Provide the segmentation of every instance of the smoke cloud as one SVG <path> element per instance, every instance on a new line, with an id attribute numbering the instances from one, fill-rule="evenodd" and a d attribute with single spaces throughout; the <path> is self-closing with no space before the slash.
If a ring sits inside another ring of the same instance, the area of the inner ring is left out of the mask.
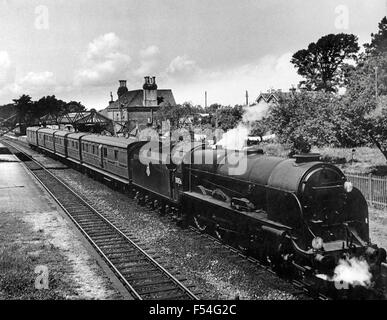
<path id="1" fill-rule="evenodd" d="M 336 282 L 341 282 L 349 284 L 353 286 L 358 286 L 358 285 L 366 287 L 370 286 L 372 277 L 372 275 L 370 272 L 368 263 L 364 260 L 361 260 L 355 257 L 348 259 L 341 259 L 336 267 L 334 271 L 334 275 L 332 280 Z"/>
<path id="2" fill-rule="evenodd" d="M 243 110 L 242 120 L 238 124 L 236 128 L 229 130 L 223 134 L 222 139 L 215 145 L 221 145 L 224 149 L 237 150 L 242 150 L 245 145 L 249 135 L 252 129 L 254 122 L 261 120 L 268 115 L 269 105 L 254 105 L 252 106 L 245 106 Z"/>
<path id="3" fill-rule="evenodd" d="M 359 286 L 368 287 L 371 285 L 372 275 L 370 272 L 368 263 L 365 260 L 354 257 L 349 259 L 340 259 L 338 264 L 335 269 L 333 277 L 330 277 L 325 274 L 319 274 L 315 276 L 326 281 L 330 281 L 335 283 L 337 289 L 348 289 L 350 284 L 353 287 Z"/>

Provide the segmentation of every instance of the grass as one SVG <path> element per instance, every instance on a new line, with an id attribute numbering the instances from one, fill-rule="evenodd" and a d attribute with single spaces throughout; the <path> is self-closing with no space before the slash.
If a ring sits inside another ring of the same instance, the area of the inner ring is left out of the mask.
<path id="1" fill-rule="evenodd" d="M 61 254 L 58 248 L 43 242 L 43 238 L 38 235 L 34 236 L 30 229 L 21 221 L 14 218 L 10 219 L 3 216 L 0 221 L 0 300 L 26 300 L 47 300 L 65 299 L 75 293 L 65 275 L 69 270 L 69 266 L 67 262 Z M 47 266 L 48 270 L 49 289 L 37 289 L 35 286 L 35 280 L 40 275 L 35 273 L 35 268 L 40 265 Z"/>
<path id="2" fill-rule="evenodd" d="M 341 148 L 325 147 L 321 148 L 313 147 L 311 151 L 313 153 L 320 153 L 323 161 L 334 164 L 341 168 L 344 171 L 348 173 L 358 173 L 367 174 L 371 173 L 380 176 L 387 176 L 387 161 L 379 150 L 380 149 L 367 147 L 355 148 L 355 152 L 352 154 L 352 148 Z M 282 157 L 286 158 L 290 152 L 290 148 L 278 143 L 264 143 L 258 146 L 268 155 Z"/>
<path id="3" fill-rule="evenodd" d="M 365 147 L 355 148 L 335 148 L 325 147 L 323 148 L 313 148 L 312 151 L 320 153 L 322 156 L 322 160 L 338 165 L 342 170 L 348 173 L 358 173 L 367 174 L 371 173 L 380 176 L 387 176 L 387 162 L 382 153 L 376 148 Z"/>

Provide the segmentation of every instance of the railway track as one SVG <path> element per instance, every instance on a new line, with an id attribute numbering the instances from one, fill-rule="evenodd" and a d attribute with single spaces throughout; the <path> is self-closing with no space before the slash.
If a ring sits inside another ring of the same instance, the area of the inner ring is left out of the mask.
<path id="1" fill-rule="evenodd" d="M 186 286 L 176 277 L 153 258 L 133 240 L 131 239 L 114 224 L 80 197 L 66 185 L 20 148 L 13 143 L 3 140 L 13 153 L 17 156 L 60 206 L 106 262 L 133 297 L 139 300 L 198 300 L 197 296 L 192 292 L 190 286 Z"/>
<path id="2" fill-rule="evenodd" d="M 254 264 L 259 268 L 263 269 L 272 274 L 278 276 L 278 274 L 269 266 L 252 257 L 245 255 L 243 251 L 239 249 L 226 244 L 222 242 L 218 239 L 206 233 L 201 232 L 200 230 L 196 228 L 191 226 L 185 230 L 190 236 L 194 237 L 198 237 L 206 241 L 208 246 L 212 246 L 217 252 L 221 251 L 222 252 L 231 259 L 236 260 L 234 259 Z M 321 300 L 330 300 L 331 298 L 319 292 L 314 288 L 313 283 L 311 283 L 306 280 L 296 280 L 288 279 L 294 285 L 295 291 L 291 294 L 298 295 L 305 295 L 305 297 L 310 297 L 314 299 Z M 173 222 L 172 218 L 168 216 L 165 217 Z M 148 210 L 153 210 L 150 206 Z M 28 148 L 28 145 L 22 146 Z"/>
<path id="3" fill-rule="evenodd" d="M 262 263 L 258 260 L 250 256 L 244 254 L 244 252 L 236 248 L 226 244 L 220 241 L 216 238 L 208 234 L 202 232 L 198 229 L 192 226 L 188 228 L 188 232 L 195 234 L 202 238 L 204 238 L 208 241 L 209 245 L 212 245 L 217 251 L 222 250 L 226 254 L 228 254 L 231 259 L 242 259 L 251 263 L 262 269 L 263 269 L 272 274 L 278 276 L 278 274 L 269 266 Z M 296 280 L 288 279 L 294 285 L 295 291 L 291 294 L 298 295 L 303 295 L 319 300 L 331 300 L 331 298 L 321 293 L 317 292 L 312 283 L 310 283 L 305 280 Z"/>

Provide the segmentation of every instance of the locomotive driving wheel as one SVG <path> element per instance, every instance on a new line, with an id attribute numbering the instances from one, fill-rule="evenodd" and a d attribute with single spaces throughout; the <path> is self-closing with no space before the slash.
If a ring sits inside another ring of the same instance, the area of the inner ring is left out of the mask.
<path id="1" fill-rule="evenodd" d="M 218 224 L 217 224 L 214 229 L 214 232 L 216 236 L 221 242 L 225 242 L 226 238 L 227 232 L 222 230 Z"/>
<path id="2" fill-rule="evenodd" d="M 199 231 L 204 232 L 205 232 L 208 226 L 205 224 L 201 224 L 203 223 L 199 222 L 200 218 L 200 216 L 193 216 L 193 220 L 195 225 Z"/>

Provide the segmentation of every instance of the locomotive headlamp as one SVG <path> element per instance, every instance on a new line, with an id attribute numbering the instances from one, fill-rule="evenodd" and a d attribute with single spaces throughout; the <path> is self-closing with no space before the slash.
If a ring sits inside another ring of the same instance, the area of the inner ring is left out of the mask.
<path id="1" fill-rule="evenodd" d="M 353 188 L 353 184 L 351 182 L 347 181 L 344 183 L 344 190 L 348 193 L 352 192 Z"/>
<path id="2" fill-rule="evenodd" d="M 316 250 L 320 250 L 323 246 L 323 239 L 319 237 L 315 237 L 312 241 L 312 247 Z"/>

